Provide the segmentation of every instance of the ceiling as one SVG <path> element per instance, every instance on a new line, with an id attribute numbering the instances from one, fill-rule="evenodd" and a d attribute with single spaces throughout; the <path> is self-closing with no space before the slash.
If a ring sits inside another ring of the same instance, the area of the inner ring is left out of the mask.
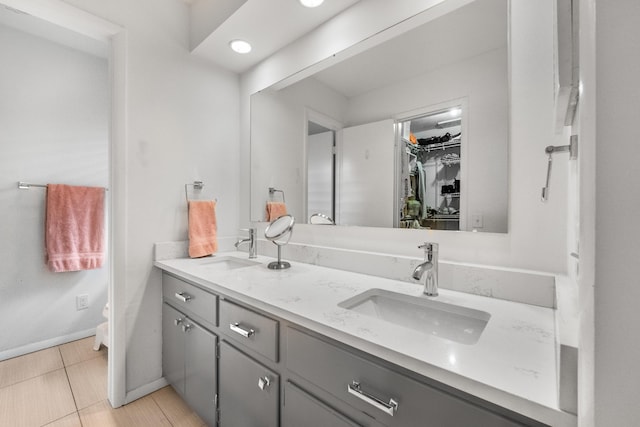
<path id="1" fill-rule="evenodd" d="M 325 0 L 323 4 L 315 8 L 308 8 L 301 5 L 298 0 L 248 0 L 243 3 L 225 20 L 216 28 L 197 46 L 192 49 L 193 54 L 237 73 L 241 73 L 249 69 L 277 51 L 299 38 L 354 4 L 361 0 Z M 233 52 L 229 47 L 229 42 L 235 39 L 242 39 L 251 43 L 253 48 L 251 52 L 243 55 Z M 213 0 L 191 0 L 191 7 L 196 7 L 198 2 L 209 1 Z"/>
<path id="2" fill-rule="evenodd" d="M 430 22 L 315 74 L 315 78 L 348 98 L 356 96 L 432 71 L 436 69 L 507 45 L 508 30 L 507 25 L 507 0 L 476 0 L 467 5 Z"/>
<path id="3" fill-rule="evenodd" d="M 87 53 L 98 57 L 107 58 L 108 52 L 108 44 L 91 38 L 25 13 L 4 5 L 0 3 L 0 24 L 50 41 L 69 48 Z"/>

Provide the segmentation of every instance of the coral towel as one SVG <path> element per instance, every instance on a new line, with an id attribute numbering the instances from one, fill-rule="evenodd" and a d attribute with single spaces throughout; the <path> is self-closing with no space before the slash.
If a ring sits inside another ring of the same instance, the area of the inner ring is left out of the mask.
<path id="1" fill-rule="evenodd" d="M 267 221 L 272 221 L 282 216 L 287 214 L 287 209 L 285 203 L 281 202 L 267 202 L 266 207 L 266 213 Z"/>
<path id="2" fill-rule="evenodd" d="M 47 189 L 45 235 L 45 248 L 46 262 L 50 270 L 54 272 L 59 272 L 85 270 L 101 268 L 104 260 L 104 188 L 73 186 L 54 184 L 48 184 Z"/>
<path id="3" fill-rule="evenodd" d="M 215 210 L 215 201 L 192 200 L 188 202 L 189 219 L 189 257 L 195 258 L 213 254 L 217 251 L 218 247 L 216 234 L 217 228 Z"/>

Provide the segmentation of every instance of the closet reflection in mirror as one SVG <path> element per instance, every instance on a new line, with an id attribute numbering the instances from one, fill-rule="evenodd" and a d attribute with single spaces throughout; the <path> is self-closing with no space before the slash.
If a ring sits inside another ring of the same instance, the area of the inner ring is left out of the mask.
<path id="1" fill-rule="evenodd" d="M 462 138 L 462 107 L 458 105 L 450 108 L 420 116 L 400 122 L 399 127 L 401 135 L 401 153 L 400 157 L 401 183 L 399 202 L 401 207 L 401 216 L 399 222 L 400 228 L 426 228 L 444 230 L 456 230 L 465 229 L 464 219 L 461 227 L 460 220 L 461 207 L 466 201 L 461 185 L 462 171 L 466 164 L 461 154 Z"/>
<path id="2" fill-rule="evenodd" d="M 286 209 L 300 223 L 309 223 L 313 213 L 320 213 L 333 219 L 338 226 L 411 227 L 467 231 L 507 232 L 508 202 L 508 138 L 509 120 L 508 85 L 507 0 L 476 0 L 352 56 L 303 79 L 293 78 L 251 95 L 251 221 L 265 221 L 265 204 L 272 200 L 267 188 L 281 188 L 286 195 Z M 409 138 L 412 131 L 420 139 L 460 134 L 460 143 L 434 155 L 427 145 L 414 144 L 415 155 L 423 157 L 424 199 L 414 192 L 412 204 L 402 184 L 406 168 L 401 167 L 406 145 L 402 136 Z M 461 108 L 460 128 L 440 128 L 429 134 L 410 129 L 419 118 L 437 113 L 450 114 L 453 107 Z M 315 125 L 321 126 L 327 139 L 322 149 L 315 145 Z M 453 154 L 458 154 L 461 163 L 454 164 Z M 421 204 L 417 215 L 413 215 L 417 206 L 415 200 Z"/>

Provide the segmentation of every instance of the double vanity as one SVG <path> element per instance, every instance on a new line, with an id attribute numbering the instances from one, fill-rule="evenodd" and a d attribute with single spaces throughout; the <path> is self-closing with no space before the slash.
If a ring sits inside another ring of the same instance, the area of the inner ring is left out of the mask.
<path id="1" fill-rule="evenodd" d="M 284 426 L 316 425 L 327 426 L 576 426 L 576 417 L 558 408 L 558 351 L 555 309 L 443 289 L 436 298 L 426 296 L 418 284 L 292 261 L 291 269 L 275 271 L 266 267 L 272 258 L 261 256 L 251 260 L 243 252 L 231 252 L 200 259 L 179 258 L 156 261 L 156 266 L 163 270 L 163 368 L 165 377 L 209 425 Z"/>

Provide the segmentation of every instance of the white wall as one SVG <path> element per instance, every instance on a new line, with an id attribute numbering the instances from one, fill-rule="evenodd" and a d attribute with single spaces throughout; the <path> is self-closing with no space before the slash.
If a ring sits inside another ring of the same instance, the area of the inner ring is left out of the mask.
<path id="1" fill-rule="evenodd" d="M 637 124 L 640 107 L 640 87 L 638 83 L 640 72 L 640 56 L 636 55 L 640 42 L 640 4 L 635 0 L 600 0 L 580 3 L 588 16 L 595 19 L 595 28 L 592 20 L 586 21 L 587 29 L 582 40 L 591 49 L 595 49 L 595 81 L 592 73 L 585 89 L 593 97 L 595 90 L 595 138 L 589 133 L 589 150 L 593 150 L 594 169 L 589 169 L 583 180 L 583 185 L 592 186 L 595 182 L 595 192 L 590 189 L 589 194 L 595 194 L 595 218 L 591 209 L 585 212 L 589 227 L 595 223 L 595 235 L 591 234 L 593 229 L 585 231 L 590 257 L 583 261 L 593 262 L 595 276 L 594 287 L 595 349 L 593 357 L 595 372 L 595 392 L 593 406 L 585 409 L 595 411 L 595 418 L 583 425 L 610 426 L 636 426 L 640 417 L 639 395 L 640 371 L 638 364 L 640 357 L 640 342 L 635 336 L 640 320 L 638 305 L 640 290 L 637 265 L 640 252 L 640 223 L 635 220 L 640 207 L 640 194 L 637 184 L 640 180 L 638 161 L 640 157 L 640 129 Z M 580 284 L 588 299 L 590 282 L 586 280 Z M 587 304 L 583 321 L 588 322 L 592 315 Z M 594 129 L 583 121 L 589 131 Z"/>
<path id="2" fill-rule="evenodd" d="M 303 167 L 305 160 L 304 144 L 307 120 L 305 106 L 341 122 L 349 101 L 343 96 L 329 89 L 315 79 L 307 79 L 280 91 L 265 91 L 251 96 L 251 124 L 247 123 L 253 139 L 253 153 L 242 166 L 251 166 L 250 174 L 251 182 L 251 219 L 255 221 L 266 221 L 265 210 L 266 201 L 270 200 L 268 188 L 274 187 L 285 192 L 288 213 L 299 219 L 303 218 L 306 187 Z M 281 201 L 281 193 L 275 193 L 274 200 Z"/>
<path id="3" fill-rule="evenodd" d="M 39 184 L 56 183 L 108 187 L 109 107 L 108 84 L 108 67 L 106 59 L 96 57 L 8 27 L 0 25 L 0 50 L 3 64 L 0 68 L 0 202 L 0 269 L 3 273 L 0 282 L 0 324 L 4 325 L 0 337 L 0 359 L 17 355 L 82 337 L 104 321 L 101 312 L 107 300 L 109 259 L 101 269 L 62 273 L 50 273 L 44 262 L 44 241 L 45 189 L 17 190 L 17 180 Z M 76 311 L 76 295 L 89 295 L 89 309 Z"/>
<path id="4" fill-rule="evenodd" d="M 566 236 L 567 162 L 559 161 L 555 163 L 550 200 L 544 204 L 540 202 L 540 192 L 546 173 L 546 157 L 543 150 L 546 145 L 562 145 L 566 140 L 553 134 L 553 32 L 554 2 L 550 0 L 537 1 L 513 0 L 511 7 L 510 61 L 511 104 L 509 192 L 509 234 L 372 229 L 359 227 L 336 227 L 319 231 L 311 226 L 299 226 L 293 236 L 294 240 L 313 244 L 420 256 L 415 244 L 425 240 L 440 242 L 440 254 L 443 259 L 493 265 L 500 265 L 556 272 L 566 272 Z M 324 57 L 314 46 L 347 46 L 381 31 L 378 35 L 367 42 L 395 34 L 395 29 L 382 31 L 401 17 L 408 18 L 428 2 L 411 2 L 412 11 L 407 3 L 391 11 L 384 2 L 372 1 L 350 9 L 348 13 L 360 15 L 353 21 L 359 24 L 340 30 L 338 21 L 323 27 L 243 75 L 241 128 L 249 129 L 250 124 L 247 106 L 250 94 L 287 77 L 293 72 L 307 67 Z M 249 132 L 243 132 L 241 155 L 249 157 Z M 249 194 L 248 172 L 242 175 L 244 194 Z M 241 206 L 244 223 L 248 221 L 246 199 Z M 459 2 L 448 0 L 445 4 L 452 7 Z M 412 19 L 406 19 L 402 26 L 412 25 Z M 424 22 L 424 16 L 413 18 Z"/>
<path id="5" fill-rule="evenodd" d="M 124 27 L 127 32 L 126 51 L 127 164 L 119 173 L 125 175 L 127 194 L 112 194 L 126 201 L 126 281 L 113 284 L 126 292 L 126 372 L 127 392 L 148 384 L 161 377 L 161 274 L 152 266 L 153 242 L 187 240 L 187 213 L 183 184 L 199 180 L 204 181 L 206 195 L 217 198 L 218 237 L 236 236 L 238 228 L 238 139 L 239 125 L 238 76 L 193 58 L 189 53 L 189 9 L 185 3 L 174 0 L 118 0 L 106 2 L 99 0 L 69 0 L 72 5 Z"/>

